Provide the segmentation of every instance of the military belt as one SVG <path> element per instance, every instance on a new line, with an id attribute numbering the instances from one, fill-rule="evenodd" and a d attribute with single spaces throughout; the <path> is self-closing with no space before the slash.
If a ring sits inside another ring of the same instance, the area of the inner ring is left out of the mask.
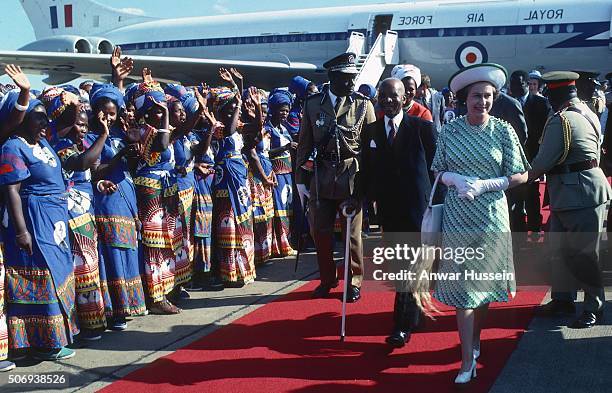
<path id="1" fill-rule="evenodd" d="M 564 164 L 558 165 L 552 168 L 548 173 L 549 174 L 557 175 L 558 174 L 565 174 L 574 172 L 578 172 L 598 167 L 598 160 L 594 159 L 584 161 L 570 164 Z"/>

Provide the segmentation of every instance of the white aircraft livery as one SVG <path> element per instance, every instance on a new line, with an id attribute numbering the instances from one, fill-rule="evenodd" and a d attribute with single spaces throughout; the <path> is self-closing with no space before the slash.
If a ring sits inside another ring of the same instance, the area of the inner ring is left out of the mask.
<path id="1" fill-rule="evenodd" d="M 385 58 L 384 67 L 399 63 L 415 64 L 431 77 L 437 87 L 445 85 L 450 75 L 462 67 L 483 62 L 498 62 L 510 70 L 569 70 L 609 72 L 612 64 L 612 0 L 442 0 L 223 15 L 168 19 L 156 18 L 111 8 L 89 0 L 19 0 L 31 21 L 37 40 L 16 51 L 0 51 L 0 63 L 17 63 L 28 72 L 48 74 L 47 83 L 62 83 L 78 77 L 102 78 L 110 72 L 108 57 L 116 45 L 135 60 L 137 67 L 148 66 L 159 80 L 177 80 L 186 83 L 215 80 L 218 67 L 237 67 L 246 73 L 249 82 L 263 87 L 281 84 L 299 74 L 317 81 L 325 80 L 324 61 L 342 52 L 356 51 L 365 64 L 368 56 Z M 379 37 L 392 35 L 395 39 L 372 56 Z"/>

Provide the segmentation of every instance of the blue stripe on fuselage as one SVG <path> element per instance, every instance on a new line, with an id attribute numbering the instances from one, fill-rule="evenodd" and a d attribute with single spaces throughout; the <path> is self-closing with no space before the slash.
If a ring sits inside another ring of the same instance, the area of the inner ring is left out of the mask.
<path id="1" fill-rule="evenodd" d="M 542 25 L 522 25 L 438 28 L 397 30 L 398 36 L 402 38 L 435 38 L 467 36 L 471 37 L 504 36 L 555 34 L 576 34 L 575 36 L 552 45 L 547 48 L 565 48 L 586 47 L 607 46 L 610 39 L 602 39 L 588 40 L 589 37 L 593 37 L 610 29 L 609 21 L 602 22 L 572 23 Z M 353 31 L 365 34 L 366 29 L 343 32 L 334 32 L 276 35 L 251 36 L 195 39 L 173 40 L 120 44 L 123 50 L 135 50 L 173 48 L 200 47 L 276 43 L 319 42 L 347 40 Z"/>

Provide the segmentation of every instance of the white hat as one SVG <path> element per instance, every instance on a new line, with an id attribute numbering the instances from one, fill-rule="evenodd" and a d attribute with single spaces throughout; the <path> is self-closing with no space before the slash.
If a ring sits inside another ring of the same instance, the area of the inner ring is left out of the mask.
<path id="1" fill-rule="evenodd" d="M 391 77 L 401 80 L 407 77 L 412 77 L 415 81 L 417 89 L 421 83 L 421 73 L 419 68 L 413 65 L 409 64 L 400 64 L 402 65 L 397 65 L 392 69 L 391 73 Z"/>
<path id="2" fill-rule="evenodd" d="M 530 79 L 537 79 L 541 80 L 542 78 L 542 74 L 537 70 L 532 70 L 528 75 Z"/>
<path id="3" fill-rule="evenodd" d="M 499 90 L 504 86 L 507 80 L 507 72 L 503 66 L 493 63 L 482 63 L 463 68 L 450 77 L 449 84 L 451 90 L 455 93 L 467 86 L 479 82 L 488 82 L 494 85 Z"/>

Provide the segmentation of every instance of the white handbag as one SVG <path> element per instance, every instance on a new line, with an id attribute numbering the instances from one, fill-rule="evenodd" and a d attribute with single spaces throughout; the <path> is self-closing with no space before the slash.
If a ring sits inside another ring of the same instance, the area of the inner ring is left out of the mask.
<path id="1" fill-rule="evenodd" d="M 432 204 L 437 185 L 443 172 L 440 172 L 436 177 L 431 192 L 427 208 L 423 216 L 421 228 L 421 240 L 422 244 L 433 246 L 438 246 L 440 242 L 440 235 L 442 228 L 443 203 L 434 205 Z"/>

